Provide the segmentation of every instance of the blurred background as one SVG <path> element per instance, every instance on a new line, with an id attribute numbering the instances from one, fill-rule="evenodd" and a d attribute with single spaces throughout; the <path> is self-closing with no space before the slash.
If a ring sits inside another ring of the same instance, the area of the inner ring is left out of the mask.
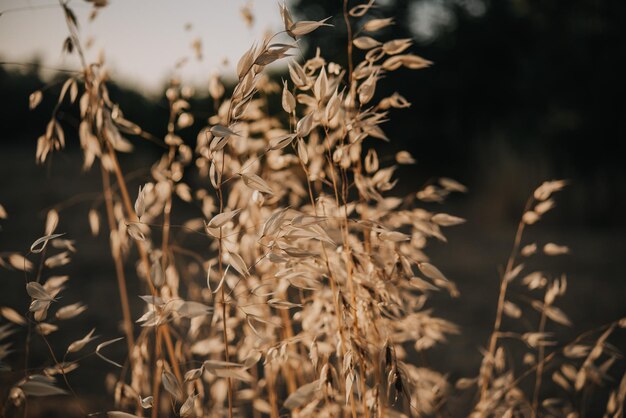
<path id="1" fill-rule="evenodd" d="M 409 109 L 393 111 L 383 127 L 391 143 L 370 142 L 384 156 L 406 149 L 417 159 L 417 165 L 399 168 L 397 194 L 413 193 L 437 176 L 452 177 L 467 185 L 470 192 L 440 205 L 427 203 L 426 208 L 466 217 L 467 223 L 448 232 L 448 243 L 435 243 L 429 248 L 433 261 L 458 285 L 463 297 L 451 303 L 443 299 L 435 311 L 461 325 L 464 332 L 449 345 L 459 351 L 441 350 L 433 360 L 458 378 L 476 371 L 492 325 L 498 286 L 498 268 L 505 263 L 526 198 L 545 179 L 567 179 L 570 185 L 557 196 L 557 207 L 529 232 L 528 242 L 568 244 L 573 255 L 538 259 L 536 267 L 554 276 L 567 273 L 570 287 L 562 305 L 576 326 L 558 332 L 566 338 L 626 315 L 626 285 L 623 259 L 626 254 L 626 164 L 626 84 L 623 79 L 626 69 L 626 2 L 615 0 L 381 0 L 369 17 L 393 17 L 396 24 L 378 34 L 377 39 L 414 38 L 412 52 L 434 62 L 433 67 L 418 71 L 395 71 L 377 85 L 379 99 L 398 91 L 413 104 Z M 113 264 L 109 259 L 106 239 L 89 236 L 87 214 L 101 190 L 99 172 L 82 172 L 77 139 L 69 134 L 67 151 L 55 154 L 45 166 L 35 166 L 35 143 L 47 124 L 66 73 L 78 69 L 76 56 L 61 53 L 66 30 L 61 9 L 53 1 L 0 1 L 0 202 L 7 210 L 9 218 L 0 222 L 0 251 L 25 251 L 41 233 L 47 209 L 55 205 L 62 208 L 59 228 L 77 241 L 79 251 L 66 271 L 72 276 L 65 298 L 85 301 L 91 308 L 75 325 L 79 338 L 92 325 L 104 336 L 118 335 L 109 318 L 120 318 Z M 85 1 L 69 2 L 79 18 L 81 33 L 91 58 L 104 57 L 111 73 L 110 93 L 129 119 L 160 138 L 165 135 L 168 110 L 163 90 L 172 76 L 197 90 L 191 106 L 197 123 L 182 133 L 191 145 L 213 108 L 208 92 L 209 75 L 219 72 L 227 84 L 239 57 L 268 30 L 282 30 L 277 3 L 272 0 L 236 1 L 113 1 L 102 10 Z M 287 5 L 298 19 L 317 20 L 331 16 L 332 29 L 323 28 L 301 40 L 302 54 L 311 57 L 318 47 L 325 59 L 345 65 L 346 30 L 339 0 L 290 0 Z M 136 152 L 121 159 L 134 184 L 142 184 L 150 175 L 145 168 L 157 158 L 161 150 L 135 139 Z M 21 273 L 2 270 L 0 274 L 0 305 L 23 311 L 27 300 Z M 95 402 L 104 402 L 100 381 L 75 374 Z M 76 124 L 75 109 L 65 104 L 60 116 L 69 133 Z M 28 111 L 28 96 L 37 89 L 44 89 L 44 100 L 36 110 Z M 272 66 L 272 78 L 286 77 L 284 63 Z M 32 351 L 45 362 L 45 351 Z M 613 342 L 626 349 L 625 338 Z M 90 358 L 93 368 L 102 363 Z M 97 309 L 105 302 L 110 310 Z M 142 307 L 136 300 L 134 314 Z"/>

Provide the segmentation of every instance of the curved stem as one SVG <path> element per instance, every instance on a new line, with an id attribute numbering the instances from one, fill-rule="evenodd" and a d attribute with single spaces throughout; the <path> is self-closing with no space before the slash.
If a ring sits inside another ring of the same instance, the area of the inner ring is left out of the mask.
<path id="1" fill-rule="evenodd" d="M 538 350 L 537 367 L 534 390 L 533 392 L 532 411 L 531 410 L 532 417 L 537 417 L 540 389 L 543 372 L 545 363 L 544 361 L 545 351 L 545 345 L 540 345 Z M 541 314 L 540 322 L 538 332 L 543 333 L 545 329 L 547 316 L 546 318 L 545 308 Z"/>
<path id="2" fill-rule="evenodd" d="M 128 348 L 128 355 L 132 365 L 132 350 L 134 346 L 133 326 L 130 311 L 125 274 L 122 262 L 119 254 L 112 253 L 112 257 L 114 261 L 118 286 L 122 308 L 124 328 L 126 336 Z M 109 174 L 101 164 L 101 172 L 102 176 L 104 200 L 106 205 L 107 219 L 110 231 L 115 231 L 117 228 L 113 212 L 113 202 Z"/>
<path id="3" fill-rule="evenodd" d="M 493 369 L 493 360 L 497 346 L 503 314 L 509 280 L 507 278 L 508 274 L 512 271 L 519 248 L 525 225 L 522 217 L 518 224 L 511 253 L 508 259 L 504 273 L 502 274 L 495 321 L 489 344 L 488 352 L 485 356 L 485 368 L 481 377 L 481 388 L 480 403 L 485 400 L 489 383 Z M 525 206 L 524 213 L 528 212 L 535 199 L 531 196 L 528 200 Z"/>
<path id="4" fill-rule="evenodd" d="M 105 137 L 105 141 L 108 147 L 109 155 L 113 164 L 114 171 L 119 185 L 123 203 L 129 220 L 137 223 L 138 219 L 134 212 L 128 190 L 124 181 L 124 177 L 115 152 L 110 142 Z M 168 326 L 166 323 L 163 327 L 163 336 L 166 342 L 169 340 L 168 348 L 168 354 L 172 363 L 172 368 L 175 375 L 179 382 L 183 381 L 181 372 L 173 350 L 169 350 L 172 346 L 171 341 L 171 337 Z M 147 251 L 144 245 L 141 241 L 137 241 L 137 247 L 146 273 L 149 274 L 150 270 L 150 264 Z M 157 296 L 157 291 L 148 276 L 146 282 L 148 285 L 152 295 Z"/>

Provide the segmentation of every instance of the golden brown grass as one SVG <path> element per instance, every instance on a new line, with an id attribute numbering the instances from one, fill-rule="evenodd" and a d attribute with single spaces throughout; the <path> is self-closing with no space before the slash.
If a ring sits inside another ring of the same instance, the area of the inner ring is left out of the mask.
<path id="1" fill-rule="evenodd" d="M 381 127 L 391 109 L 411 106 L 398 92 L 377 102 L 376 87 L 382 77 L 402 67 L 419 71 L 431 63 L 411 52 L 411 39 L 377 42 L 376 32 L 393 23 L 392 19 L 370 19 L 362 26 L 352 27 L 369 13 L 374 1 L 350 7 L 344 0 L 344 21 L 348 28 L 348 69 L 317 56 L 305 62 L 289 60 L 289 80 L 278 86 L 263 73 L 266 65 L 291 55 L 298 39 L 315 30 L 333 30 L 324 22 L 294 21 L 284 5 L 280 11 L 291 43 L 277 43 L 273 35 L 245 52 L 237 66 L 237 82 L 229 98 L 218 76 L 211 79 L 210 92 L 216 107 L 205 128 L 199 131 L 194 150 L 177 133 L 193 124 L 189 90 L 174 81 L 166 92 L 170 110 L 165 139 L 156 138 L 126 119 L 109 97 L 103 63 L 86 63 L 75 18 L 68 4 L 62 3 L 69 32 L 66 49 L 81 59 L 82 75 L 68 78 L 58 99 L 80 104 L 79 136 L 86 170 L 96 165 L 102 174 L 104 210 L 93 209 L 87 214 L 93 234 L 107 236 L 117 277 L 127 357 L 121 364 L 107 357 L 107 346 L 123 343 L 115 335 L 96 340 L 93 329 L 67 347 L 52 347 L 46 338 L 85 310 L 83 303 L 66 304 L 58 296 L 70 281 L 53 270 L 71 261 L 74 251 L 72 238 L 56 233 L 59 212 L 49 212 L 44 237 L 37 239 L 28 253 L 2 256 L 2 267 L 23 270 L 31 303 L 25 315 L 4 307 L 1 314 L 9 323 L 0 326 L 0 339 L 7 339 L 16 326 L 27 328 L 25 378 L 14 382 L 3 411 L 6 416 L 26 414 L 28 405 L 42 396 L 74 396 L 85 415 L 92 413 L 65 376 L 74 372 L 86 352 L 96 353 L 110 369 L 109 390 L 115 409 L 105 413 L 114 418 L 141 416 L 228 417 L 239 416 L 356 417 L 449 416 L 448 401 L 463 391 L 475 392 L 475 403 L 463 416 L 580 416 L 576 396 L 606 382 L 609 370 L 621 354 L 607 342 L 610 334 L 626 325 L 625 319 L 588 332 L 565 344 L 553 340 L 550 328 L 572 325 L 557 303 L 568 287 L 566 277 L 526 271 L 522 261 L 540 252 L 554 257 L 569 252 L 562 244 L 526 242 L 523 234 L 555 206 L 554 195 L 566 185 L 563 181 L 544 182 L 527 201 L 501 281 L 493 330 L 477 375 L 450 382 L 445 370 L 433 370 L 417 358 L 445 343 L 447 335 L 462 332 L 456 325 L 434 314 L 429 301 L 433 292 L 446 291 L 452 299 L 460 296 L 456 287 L 425 254 L 431 239 L 445 240 L 444 229 L 465 222 L 460 217 L 426 210 L 420 202 L 442 202 L 451 193 L 467 192 L 462 184 L 444 177 L 403 200 L 393 194 L 396 166 L 415 162 L 408 152 L 397 153 L 392 165 L 366 145 L 368 139 L 389 141 Z M 158 142 L 165 151 L 150 169 L 151 178 L 135 192 L 129 189 L 117 154 L 133 151 L 128 135 Z M 58 106 L 36 148 L 39 163 L 65 146 L 65 134 L 57 119 Z M 54 366 L 44 367 L 28 363 L 30 339 L 43 338 Z M 604 416 L 622 417 L 626 392 L 626 376 L 611 392 Z M 196 205 L 198 215 L 177 226 L 171 223 L 174 199 Z M 143 313 L 131 312 L 126 283 L 139 280 L 145 288 Z M 204 236 L 204 247 L 185 248 L 172 240 L 172 231 Z M 539 321 L 524 332 L 505 330 L 502 318 L 531 322 L 537 310 Z M 280 93 L 283 114 L 267 114 L 267 97 Z M 545 397 L 546 379 L 561 387 L 560 398 Z M 190 171 L 199 175 L 203 185 L 194 189 L 183 180 Z M 354 63 L 352 47 L 366 51 L 364 61 Z M 509 298 L 512 286 L 522 296 L 523 307 Z M 127 277 L 123 266 L 134 263 L 137 273 Z M 31 108 L 43 99 L 40 91 L 30 97 Z M 8 345 L 1 345 L 0 359 L 10 358 Z M 523 358 L 510 358 L 524 346 Z"/>

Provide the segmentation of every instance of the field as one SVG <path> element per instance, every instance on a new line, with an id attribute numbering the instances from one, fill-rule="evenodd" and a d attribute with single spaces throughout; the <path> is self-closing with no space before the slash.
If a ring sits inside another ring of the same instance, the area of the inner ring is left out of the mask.
<path id="1" fill-rule="evenodd" d="M 379 40 L 376 34 L 393 24 L 391 18 L 368 18 L 374 3 L 345 3 L 341 17 L 346 27 L 345 67 L 317 55 L 302 61 L 298 42 L 317 32 L 337 30 L 325 20 L 299 20 L 284 5 L 279 8 L 285 29 L 241 53 L 234 82 L 215 76 L 209 84 L 210 107 L 197 110 L 193 91 L 176 79 L 165 90 L 165 135 L 154 135 L 127 118 L 107 89 L 110 82 L 102 65 L 85 62 L 79 28 L 70 4 L 61 3 L 68 31 L 65 51 L 82 62 L 82 71 L 66 76 L 52 88 L 32 92 L 28 103 L 33 110 L 50 97 L 58 101 L 36 141 L 26 136 L 13 136 L 0 155 L 0 266 L 2 273 L 0 340 L 2 416 L 215 417 L 253 416 L 336 417 L 552 417 L 622 417 L 626 400 L 626 373 L 621 351 L 626 346 L 623 268 L 626 241 L 623 229 L 581 223 L 573 226 L 558 220 L 575 212 L 576 181 L 546 178 L 527 188 L 535 173 L 503 187 L 513 160 L 501 160 L 490 169 L 501 178 L 483 182 L 479 192 L 447 176 L 426 175 L 411 168 L 430 155 L 404 152 L 385 131 L 385 121 L 410 106 L 401 92 L 381 97 L 379 88 L 397 71 L 435 71 L 409 38 Z M 265 67 L 282 59 L 290 63 L 282 79 L 270 76 Z M 513 206 L 515 219 L 501 215 Z M 198 110 L 211 115 L 198 119 Z"/>

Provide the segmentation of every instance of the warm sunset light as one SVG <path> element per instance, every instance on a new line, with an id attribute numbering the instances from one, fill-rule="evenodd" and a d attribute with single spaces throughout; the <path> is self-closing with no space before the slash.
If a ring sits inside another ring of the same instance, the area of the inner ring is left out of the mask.
<path id="1" fill-rule="evenodd" d="M 492 0 L 126 0 L 4 0 L 0 7 L 0 417 L 405 418 L 546 418 L 623 417 L 626 394 L 625 218 L 624 61 L 626 2 Z"/>

